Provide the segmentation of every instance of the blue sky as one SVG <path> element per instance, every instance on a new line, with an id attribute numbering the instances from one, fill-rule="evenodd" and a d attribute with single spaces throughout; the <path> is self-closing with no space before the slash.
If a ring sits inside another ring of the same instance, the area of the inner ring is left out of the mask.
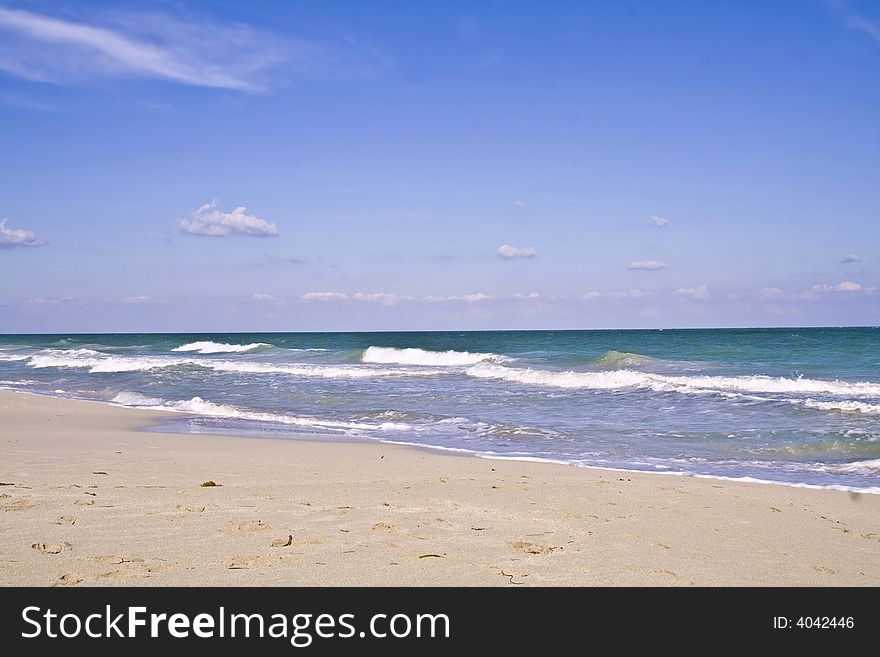
<path id="1" fill-rule="evenodd" d="M 0 2 L 0 332 L 458 329 L 825 325 L 876 325 L 880 320 L 880 8 L 876 2 L 806 0 L 795 2 L 389 2 Z"/>

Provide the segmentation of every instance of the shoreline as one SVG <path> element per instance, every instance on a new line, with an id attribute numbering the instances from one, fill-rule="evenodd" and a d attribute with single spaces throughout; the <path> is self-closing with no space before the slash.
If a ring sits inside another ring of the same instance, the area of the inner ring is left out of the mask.
<path id="1" fill-rule="evenodd" d="M 0 470 L 0 585 L 770 585 L 880 585 L 880 498 L 876 495 L 689 476 L 654 477 L 655 472 L 634 472 L 511 459 L 476 458 L 390 443 L 320 440 L 287 440 L 207 434 L 172 434 L 138 430 L 169 413 L 0 390 L 0 437 L 5 455 Z M 221 486 L 201 487 L 209 479 Z"/>
<path id="2" fill-rule="evenodd" d="M 219 437 L 236 437 L 245 439 L 320 442 L 329 442 L 345 444 L 373 444 L 388 445 L 426 451 L 430 453 L 496 461 L 509 461 L 555 465 L 613 473 L 683 477 L 723 481 L 819 490 L 830 490 L 855 494 L 880 495 L 880 486 L 868 487 L 858 487 L 839 484 L 812 484 L 804 482 L 793 482 L 777 481 L 746 476 L 741 477 L 667 470 L 640 470 L 623 467 L 591 465 L 531 456 L 508 456 L 501 454 L 491 454 L 465 448 L 447 447 L 414 442 L 371 439 L 332 433 L 321 433 L 317 431 L 291 433 L 291 437 L 268 437 L 236 432 L 232 429 L 227 432 L 209 433 L 199 433 L 171 431 L 160 428 L 161 421 L 180 416 L 197 416 L 193 413 L 171 409 L 130 406 L 108 400 L 98 400 L 59 396 L 37 392 L 0 387 L 0 394 L 7 392 L 46 398 L 100 404 L 125 410 L 153 414 L 153 420 L 137 426 L 136 430 L 169 435 L 205 435 Z"/>

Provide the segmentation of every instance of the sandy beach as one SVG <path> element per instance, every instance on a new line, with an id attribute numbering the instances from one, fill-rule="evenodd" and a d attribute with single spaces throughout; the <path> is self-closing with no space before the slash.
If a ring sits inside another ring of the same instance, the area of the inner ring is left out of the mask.
<path id="1" fill-rule="evenodd" d="M 171 435 L 137 430 L 155 421 L 161 413 L 0 391 L 0 585 L 428 585 L 531 586 L 554 585 L 880 585 L 880 496 L 739 482 L 588 469 L 543 463 L 487 460 L 382 444 L 276 440 L 202 435 Z"/>

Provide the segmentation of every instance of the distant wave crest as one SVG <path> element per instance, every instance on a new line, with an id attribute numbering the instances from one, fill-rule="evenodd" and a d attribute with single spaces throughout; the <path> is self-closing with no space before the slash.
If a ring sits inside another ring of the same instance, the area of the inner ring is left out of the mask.
<path id="1" fill-rule="evenodd" d="M 660 392 L 702 393 L 715 392 L 789 393 L 867 396 L 880 396 L 880 383 L 834 381 L 800 378 L 771 377 L 762 375 L 744 376 L 669 376 L 624 369 L 605 372 L 588 372 L 556 371 L 514 368 L 488 363 L 480 363 L 467 369 L 466 373 L 472 377 L 499 379 L 517 383 L 565 388 L 610 389 L 645 387 Z"/>
<path id="2" fill-rule="evenodd" d="M 501 361 L 510 359 L 496 354 L 488 353 L 459 352 L 451 350 L 442 352 L 425 350 L 417 348 L 399 348 L 370 346 L 364 352 L 362 359 L 363 363 L 429 366 L 467 366 L 486 361 Z"/>
<path id="3" fill-rule="evenodd" d="M 246 352 L 265 347 L 272 346 L 266 343 L 254 343 L 239 345 L 206 341 L 198 341 L 189 343 L 170 349 L 174 352 L 195 352 L 201 354 L 228 353 L 235 353 Z"/>
<path id="4" fill-rule="evenodd" d="M 325 365 L 292 363 L 288 364 L 162 356 L 127 356 L 106 354 L 88 349 L 66 350 L 49 349 L 29 358 L 28 366 L 36 369 L 53 367 L 62 368 L 83 368 L 92 373 L 108 373 L 146 371 L 155 369 L 186 366 L 207 368 L 218 372 L 264 374 L 286 374 L 308 378 L 351 379 L 403 376 L 435 376 L 437 371 L 398 368 L 388 369 L 355 365 Z"/>

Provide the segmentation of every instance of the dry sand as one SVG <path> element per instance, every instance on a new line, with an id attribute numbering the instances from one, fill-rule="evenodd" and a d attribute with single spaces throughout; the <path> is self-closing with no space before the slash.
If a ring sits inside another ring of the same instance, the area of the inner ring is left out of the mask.
<path id="1" fill-rule="evenodd" d="M 827 490 L 587 469 L 540 463 L 482 460 L 390 445 L 165 434 L 137 431 L 161 414 L 0 391 L 0 585 L 862 585 L 880 585 L 880 497 Z M 220 486 L 201 487 L 209 479 Z"/>

